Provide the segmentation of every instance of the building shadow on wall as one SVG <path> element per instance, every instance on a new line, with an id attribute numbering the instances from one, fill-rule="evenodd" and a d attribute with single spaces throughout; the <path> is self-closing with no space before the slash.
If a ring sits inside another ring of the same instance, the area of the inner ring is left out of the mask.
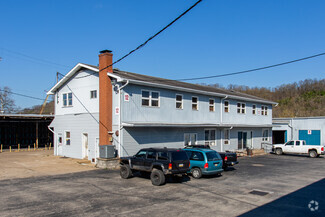
<path id="1" fill-rule="evenodd" d="M 282 197 L 274 201 L 264 205 L 245 213 L 241 215 L 242 217 L 255 216 L 261 216 L 265 217 L 270 216 L 274 217 L 275 216 L 296 216 L 325 216 L 325 179 L 321 179 L 321 180 L 298 190 Z"/>

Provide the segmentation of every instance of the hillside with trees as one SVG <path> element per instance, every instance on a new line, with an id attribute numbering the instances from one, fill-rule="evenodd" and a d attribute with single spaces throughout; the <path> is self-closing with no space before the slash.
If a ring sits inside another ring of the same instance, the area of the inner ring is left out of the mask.
<path id="1" fill-rule="evenodd" d="M 252 95 L 273 101 L 277 102 L 279 106 L 273 107 L 273 117 L 300 117 L 321 116 L 325 116 L 325 79 L 319 80 L 306 79 L 297 83 L 286 84 L 273 88 L 255 87 L 251 88 L 247 86 L 229 85 L 226 89 L 240 92 Z M 219 84 L 209 85 L 220 88 L 224 88 Z"/>
<path id="2" fill-rule="evenodd" d="M 41 109 L 42 105 L 36 105 L 30 108 L 26 108 L 19 111 L 18 113 L 25 114 L 39 114 Z M 51 102 L 48 102 L 45 106 L 42 114 L 44 115 L 49 114 L 54 114 L 54 101 L 49 101 Z"/>

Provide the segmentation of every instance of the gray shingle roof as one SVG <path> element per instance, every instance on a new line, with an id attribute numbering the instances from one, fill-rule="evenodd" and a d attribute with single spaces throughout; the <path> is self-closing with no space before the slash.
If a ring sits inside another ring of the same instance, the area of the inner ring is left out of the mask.
<path id="1" fill-rule="evenodd" d="M 241 97 L 253 100 L 263 101 L 267 102 L 271 104 L 276 104 L 276 102 L 274 102 L 258 97 L 247 94 L 242 93 L 235 91 L 231 91 L 219 88 L 214 87 L 195 84 L 173 80 L 156 77 L 140 74 L 124 71 L 122 71 L 118 69 L 113 69 L 113 73 L 118 76 L 125 79 L 129 80 L 129 79 L 138 81 L 143 82 L 149 82 L 155 84 L 166 85 L 174 87 L 178 87 L 195 90 L 200 91 L 208 92 L 216 94 L 226 95 L 230 96 Z M 98 66 L 91 65 L 87 64 L 84 64 L 93 67 L 98 69 Z"/>
<path id="2" fill-rule="evenodd" d="M 235 91 L 231 91 L 219 88 L 208 86 L 183 82 L 174 80 L 166 79 L 155 77 L 139 74 L 114 69 L 113 71 L 115 75 L 127 79 L 135 80 L 144 82 L 148 82 L 156 84 L 166 85 L 170 86 L 179 87 L 195 90 L 208 92 L 225 95 L 233 96 L 242 97 L 254 100 L 265 101 L 266 101 L 272 104 L 276 103 L 265 99 L 250 95 L 242 93 Z"/>

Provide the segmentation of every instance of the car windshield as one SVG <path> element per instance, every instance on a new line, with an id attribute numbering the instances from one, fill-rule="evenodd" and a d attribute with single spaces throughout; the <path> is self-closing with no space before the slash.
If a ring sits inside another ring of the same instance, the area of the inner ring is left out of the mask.
<path id="1" fill-rule="evenodd" d="M 172 152 L 172 158 L 174 161 L 183 160 L 187 160 L 188 158 L 188 157 L 185 151 L 174 151 L 176 152 Z"/>
<path id="2" fill-rule="evenodd" d="M 221 156 L 219 155 L 220 154 L 214 151 L 210 151 L 212 152 L 207 152 L 206 154 L 208 161 L 213 161 L 222 159 L 221 158 Z"/>

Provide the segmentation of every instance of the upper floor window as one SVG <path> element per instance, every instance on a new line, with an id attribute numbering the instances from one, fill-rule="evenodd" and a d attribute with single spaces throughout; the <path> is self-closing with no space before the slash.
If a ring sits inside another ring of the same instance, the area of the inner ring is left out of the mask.
<path id="1" fill-rule="evenodd" d="M 245 114 L 246 112 L 246 107 L 245 103 L 237 103 L 237 113 L 240 113 Z"/>
<path id="2" fill-rule="evenodd" d="M 224 101 L 224 112 L 227 112 L 228 114 L 229 110 L 229 101 Z"/>
<path id="3" fill-rule="evenodd" d="M 252 114 L 255 115 L 256 113 L 256 105 L 254 103 L 252 106 Z"/>
<path id="4" fill-rule="evenodd" d="M 268 107 L 266 106 L 261 106 L 261 115 L 263 115 L 267 116 L 268 114 Z"/>
<path id="5" fill-rule="evenodd" d="M 97 90 L 94 90 L 90 91 L 90 98 L 93 99 L 97 98 Z"/>
<path id="6" fill-rule="evenodd" d="M 159 107 L 159 92 L 151 91 L 142 91 L 142 106 Z"/>
<path id="7" fill-rule="evenodd" d="M 63 96 L 63 105 L 64 107 L 71 106 L 72 106 L 72 93 L 64 93 Z"/>
<path id="8" fill-rule="evenodd" d="M 179 109 L 183 109 L 183 96 L 179 94 L 177 94 L 176 97 L 176 108 Z"/>
<path id="9" fill-rule="evenodd" d="M 214 112 L 215 111 L 214 104 L 214 99 L 209 99 L 209 110 L 210 112 Z"/>
<path id="10" fill-rule="evenodd" d="M 192 97 L 192 110 L 198 110 L 198 97 Z"/>

